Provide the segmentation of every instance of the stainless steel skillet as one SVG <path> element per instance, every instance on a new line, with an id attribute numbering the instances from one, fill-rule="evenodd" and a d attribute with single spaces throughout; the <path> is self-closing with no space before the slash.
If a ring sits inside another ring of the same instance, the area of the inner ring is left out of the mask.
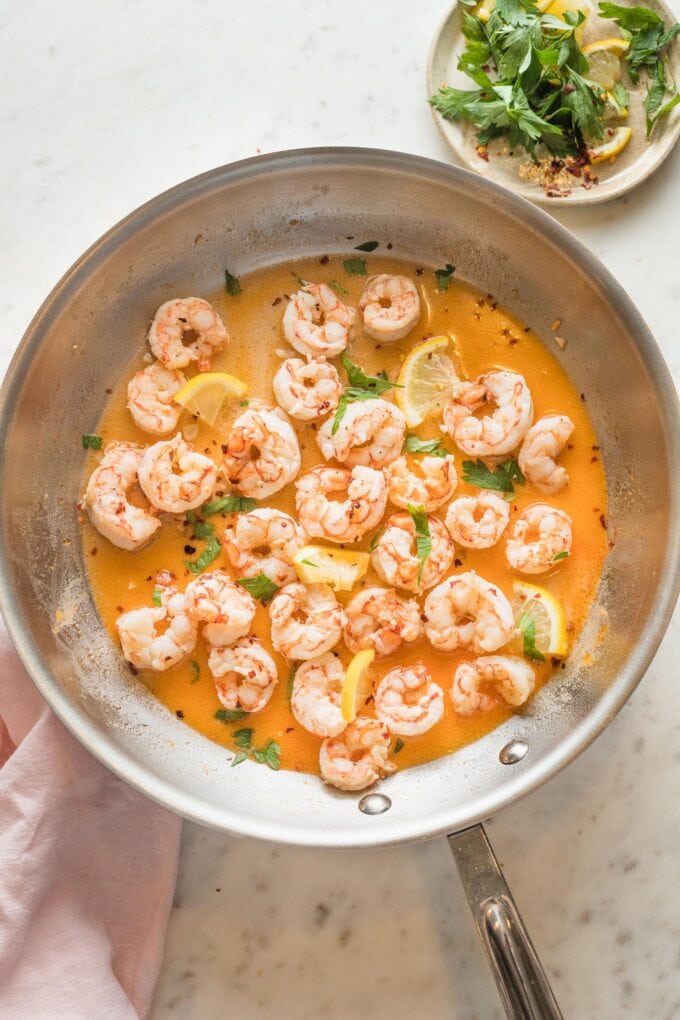
<path id="1" fill-rule="evenodd" d="M 556 1016 L 547 987 L 497 875 L 477 823 L 544 781 L 586 747 L 617 713 L 645 671 L 667 624 L 679 587 L 680 416 L 674 388 L 654 340 L 624 292 L 598 262 L 549 216 L 509 193 L 467 172 L 414 156 L 362 149 L 320 149 L 288 152 L 232 164 L 180 185 L 134 212 L 90 249 L 57 286 L 38 313 L 14 358 L 0 396 L 0 522 L 0 607 L 19 651 L 40 691 L 68 728 L 106 765 L 142 792 L 188 818 L 231 832 L 304 845 L 344 847 L 391 844 L 449 833 L 479 922 L 513 1016 Z M 584 396 L 597 430 L 608 475 L 610 552 L 596 605 L 573 657 L 523 712 L 479 742 L 445 759 L 397 775 L 366 799 L 338 795 L 310 777 L 245 764 L 233 771 L 223 750 L 182 725 L 131 677 L 101 626 L 85 582 L 74 503 L 84 462 L 79 435 L 92 431 L 107 399 L 106 389 L 125 369 L 142 341 L 149 316 L 162 301 L 181 292 L 205 293 L 219 284 L 226 266 L 237 273 L 298 256 L 343 250 L 368 237 L 391 243 L 393 254 L 434 267 L 452 261 L 460 275 L 497 298 L 548 339 L 555 317 L 569 345 L 555 352 Z"/>

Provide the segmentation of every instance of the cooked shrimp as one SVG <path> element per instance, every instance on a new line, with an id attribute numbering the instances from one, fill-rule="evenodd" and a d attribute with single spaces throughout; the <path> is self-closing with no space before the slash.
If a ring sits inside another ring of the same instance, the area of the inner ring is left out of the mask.
<path id="1" fill-rule="evenodd" d="M 296 670 L 291 697 L 291 707 L 294 717 L 307 731 L 321 737 L 335 736 L 343 731 L 347 724 L 341 713 L 341 692 L 345 671 L 339 659 L 329 651 L 319 656 L 302 663 Z"/>
<path id="2" fill-rule="evenodd" d="M 317 435 L 317 442 L 326 460 L 334 458 L 351 466 L 361 465 L 380 469 L 398 457 L 403 443 L 406 426 L 404 415 L 395 405 L 381 398 L 349 403 L 334 435 L 333 420 L 329 418 L 321 427 Z"/>
<path id="3" fill-rule="evenodd" d="M 163 671 L 177 664 L 193 651 L 197 638 L 197 626 L 188 613 L 184 594 L 171 584 L 160 589 L 161 607 L 142 607 L 122 614 L 116 621 L 124 657 L 136 668 Z M 156 631 L 159 624 L 168 624 L 161 634 Z"/>
<path id="4" fill-rule="evenodd" d="M 458 481 L 453 454 L 445 457 L 428 456 L 414 459 L 411 469 L 405 456 L 399 457 L 384 468 L 390 501 L 397 506 L 405 509 L 410 505 L 423 506 L 427 512 L 433 512 L 453 497 Z"/>
<path id="5" fill-rule="evenodd" d="M 426 732 L 441 720 L 444 710 L 444 695 L 442 689 L 433 680 L 429 670 L 420 662 L 408 667 L 397 667 L 385 675 L 378 685 L 375 695 L 375 705 L 376 715 L 393 733 L 405 736 L 413 736 Z"/>
<path id="6" fill-rule="evenodd" d="M 263 573 L 279 588 L 297 579 L 297 575 L 292 558 L 307 541 L 307 535 L 289 514 L 270 508 L 262 508 L 238 515 L 233 526 L 226 528 L 224 548 L 233 568 L 244 577 L 254 577 Z"/>
<path id="7" fill-rule="evenodd" d="M 414 592 L 423 591 L 437 584 L 449 568 L 454 556 L 454 545 L 442 522 L 429 514 L 427 518 L 432 549 L 423 563 L 416 553 L 416 533 L 414 521 L 409 512 L 400 512 L 388 518 L 383 534 L 378 539 L 372 554 L 372 565 L 383 581 L 391 585 Z"/>
<path id="8" fill-rule="evenodd" d="M 173 402 L 173 398 L 186 381 L 184 374 L 177 370 L 168 369 L 159 361 L 155 361 L 145 369 L 135 374 L 130 381 L 127 388 L 128 401 L 127 406 L 136 425 L 144 431 L 154 435 L 163 436 L 175 431 L 182 408 Z"/>
<path id="9" fill-rule="evenodd" d="M 510 516 L 510 509 L 506 501 L 493 492 L 483 491 L 475 496 L 463 496 L 454 500 L 448 508 L 445 520 L 446 526 L 456 542 L 468 548 L 484 549 L 493 546 L 500 538 L 509 522 Z"/>
<path id="10" fill-rule="evenodd" d="M 269 608 L 271 624 L 271 637 L 274 648 L 288 659 L 308 660 L 331 650 L 339 641 L 344 623 L 344 612 L 329 586 L 322 584 L 305 585 L 299 582 L 288 584 L 274 596 Z"/>
<path id="11" fill-rule="evenodd" d="M 492 685 L 500 696 L 509 704 L 516 707 L 522 705 L 529 697 L 534 689 L 535 679 L 534 671 L 524 659 L 514 656 L 491 655 L 479 657 L 472 662 L 461 662 L 456 668 L 450 694 L 454 709 L 458 714 L 468 716 L 479 710 L 485 711 L 497 705 L 497 697 L 480 689 L 484 683 Z"/>
<path id="12" fill-rule="evenodd" d="M 301 525 L 310 536 L 323 538 L 336 543 L 355 542 L 370 530 L 377 527 L 384 513 L 387 499 L 385 480 L 381 472 L 368 467 L 357 466 L 349 470 L 343 468 L 317 467 L 308 472 L 296 481 L 296 506 Z M 334 494 L 347 494 L 344 500 L 328 498 Z"/>
<path id="13" fill-rule="evenodd" d="M 575 428 L 573 423 L 566 415 L 548 415 L 538 420 L 528 431 L 518 455 L 518 462 L 520 469 L 529 482 L 545 493 L 556 494 L 562 491 L 569 482 L 569 476 L 564 467 L 556 464 L 556 460 L 566 445 Z"/>
<path id="14" fill-rule="evenodd" d="M 571 518 L 563 511 L 544 503 L 536 503 L 526 508 L 514 523 L 512 531 L 506 543 L 506 557 L 511 567 L 527 574 L 537 574 L 547 571 L 554 565 L 556 557 L 570 552 L 572 543 Z"/>
<path id="15" fill-rule="evenodd" d="M 208 665 L 215 682 L 217 696 L 222 705 L 228 710 L 233 711 L 241 709 L 252 714 L 261 711 L 269 702 L 278 681 L 277 669 L 274 660 L 255 636 L 241 638 L 229 647 L 219 646 L 211 648 L 208 660 Z"/>
<path id="16" fill-rule="evenodd" d="M 398 275 L 380 274 L 368 279 L 361 296 L 359 306 L 363 316 L 365 332 L 371 337 L 386 343 L 394 342 L 406 336 L 417 323 L 420 317 L 420 299 L 416 285 L 410 278 Z"/>
<path id="17" fill-rule="evenodd" d="M 348 791 L 357 791 L 367 788 L 377 781 L 381 775 L 394 771 L 396 766 L 389 760 L 390 733 L 387 727 L 376 719 L 358 718 L 338 736 L 326 738 L 321 745 L 320 754 L 320 771 L 323 779 L 336 788 Z"/>
<path id="18" fill-rule="evenodd" d="M 362 649 L 373 648 L 378 656 L 385 656 L 395 653 L 404 642 L 413 642 L 421 636 L 423 628 L 418 603 L 414 600 L 403 599 L 392 589 L 387 589 L 377 586 L 370 586 L 354 595 L 345 607 L 346 621 L 343 633 L 344 641 L 348 649 L 354 653 Z"/>
<path id="19" fill-rule="evenodd" d="M 493 585 L 471 570 L 448 578 L 428 594 L 424 604 L 425 634 L 437 650 L 451 651 L 461 648 L 470 648 L 477 652 L 493 652 L 508 642 L 515 630 L 512 608 L 507 598 L 498 586 Z"/>
<path id="20" fill-rule="evenodd" d="M 201 575 L 187 585 L 185 592 L 188 614 L 197 622 L 203 622 L 205 626 L 203 632 L 206 641 L 212 646 L 226 646 L 247 635 L 256 612 L 256 605 L 254 599 L 245 589 L 234 582 L 224 570 L 214 570 Z"/>
<path id="21" fill-rule="evenodd" d="M 356 319 L 356 313 L 354 309 L 342 303 L 332 289 L 328 285 L 308 283 L 290 298 L 283 319 L 283 329 L 285 337 L 295 350 L 310 358 L 322 356 L 333 358 L 340 354 L 345 348 L 349 339 L 351 329 Z"/>
<path id="22" fill-rule="evenodd" d="M 474 383 L 461 383 L 454 391 L 454 397 L 444 410 L 444 431 L 448 431 L 460 449 L 470 456 L 479 457 L 503 456 L 510 453 L 520 444 L 532 423 L 533 409 L 531 393 L 522 375 L 507 371 L 493 371 L 480 376 Z M 496 403 L 496 410 L 490 415 L 476 418 L 474 412 L 489 403 Z"/>
<path id="23" fill-rule="evenodd" d="M 244 496 L 263 499 L 274 494 L 294 479 L 300 469 L 301 459 L 297 437 L 284 412 L 277 409 L 263 408 L 250 408 L 236 419 L 227 438 L 224 459 L 224 469 L 229 479 Z"/>
<path id="24" fill-rule="evenodd" d="M 151 503 L 160 510 L 171 513 L 183 513 L 198 506 L 210 497 L 217 478 L 217 468 L 210 458 L 195 451 L 191 445 L 183 439 L 181 432 L 171 439 L 158 442 L 146 449 L 139 465 L 138 474 L 140 486 Z"/>
<path id="25" fill-rule="evenodd" d="M 194 296 L 182 299 L 174 299 L 161 305 L 157 311 L 149 329 L 148 340 L 153 353 L 167 368 L 176 369 L 184 367 L 192 361 L 197 361 L 200 372 L 210 371 L 212 356 L 222 350 L 228 342 L 229 336 L 223 321 L 209 302 Z M 195 334 L 195 340 L 185 345 L 183 341 L 187 333 Z"/>
<path id="26" fill-rule="evenodd" d="M 275 396 L 278 403 L 292 417 L 301 421 L 310 421 L 315 420 L 335 411 L 339 402 L 342 386 L 337 370 L 331 363 L 319 358 L 306 362 L 298 358 L 288 358 L 282 362 L 274 376 L 272 383 Z"/>
<path id="27" fill-rule="evenodd" d="M 114 545 L 129 551 L 137 550 L 147 543 L 162 523 L 154 513 L 130 503 L 127 498 L 128 491 L 138 480 L 138 472 L 144 451 L 144 447 L 128 443 L 111 443 L 106 447 L 102 460 L 92 473 L 87 485 L 82 504 L 89 514 L 93 526 Z"/>

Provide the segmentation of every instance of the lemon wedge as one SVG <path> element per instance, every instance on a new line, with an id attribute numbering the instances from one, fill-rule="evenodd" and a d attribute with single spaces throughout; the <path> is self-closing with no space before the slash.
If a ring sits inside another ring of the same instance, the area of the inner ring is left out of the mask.
<path id="1" fill-rule="evenodd" d="M 438 336 L 425 341 L 415 346 L 408 354 L 401 367 L 397 381 L 399 388 L 395 390 L 396 402 L 406 417 L 407 425 L 412 428 L 417 426 L 430 416 L 440 414 L 451 395 L 453 382 L 457 379 L 454 364 L 445 353 L 452 339 L 447 336 Z"/>
<path id="2" fill-rule="evenodd" d="M 587 78 L 600 84 L 606 90 L 611 90 L 621 77 L 621 56 L 629 49 L 629 41 L 621 38 L 611 38 L 609 39 L 599 40 L 583 46 L 582 51 L 588 60 L 589 68 Z"/>
<path id="3" fill-rule="evenodd" d="M 306 584 L 319 583 L 327 584 L 337 591 L 350 591 L 356 582 L 367 573 L 370 557 L 369 553 L 344 550 L 325 546 L 309 544 L 303 547 L 294 555 L 293 560 L 299 579 Z"/>
<path id="4" fill-rule="evenodd" d="M 523 613 L 527 615 L 535 622 L 535 646 L 544 655 L 563 657 L 568 654 L 568 645 L 565 615 L 561 604 L 550 592 L 545 589 L 523 581 L 514 581 L 513 586 L 513 594 L 512 605 L 515 621 L 518 626 Z"/>
<path id="5" fill-rule="evenodd" d="M 199 374 L 188 380 L 174 396 L 174 401 L 212 427 L 224 402 L 230 398 L 242 398 L 248 391 L 247 385 L 239 379 L 227 373 L 208 372 Z"/>
<path id="6" fill-rule="evenodd" d="M 616 120 L 624 119 L 628 117 L 628 109 L 617 102 L 617 100 L 611 92 L 607 92 L 605 99 L 605 108 L 603 114 L 603 118 L 605 122 L 610 122 Z"/>
<path id="7" fill-rule="evenodd" d="M 348 723 L 352 723 L 355 719 L 358 711 L 364 701 L 372 692 L 372 685 L 367 670 L 374 660 L 376 652 L 372 649 L 364 649 L 354 655 L 346 671 L 343 683 L 341 697 L 341 713 L 344 720 Z"/>
<path id="8" fill-rule="evenodd" d="M 605 140 L 588 147 L 588 155 L 591 163 L 597 163 L 616 158 L 629 142 L 632 135 L 632 128 L 622 126 L 615 128 L 609 128 L 605 129 Z"/>

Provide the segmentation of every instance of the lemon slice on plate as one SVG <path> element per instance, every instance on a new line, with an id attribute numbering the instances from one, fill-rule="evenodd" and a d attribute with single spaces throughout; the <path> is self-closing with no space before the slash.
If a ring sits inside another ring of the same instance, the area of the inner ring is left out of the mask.
<path id="1" fill-rule="evenodd" d="M 512 605 L 515 621 L 518 626 L 520 619 L 524 613 L 534 621 L 535 629 L 535 646 L 544 655 L 563 657 L 568 654 L 568 645 L 565 615 L 561 603 L 546 589 L 521 581 L 514 581 L 513 586 L 513 594 Z"/>
<path id="2" fill-rule="evenodd" d="M 303 547 L 294 555 L 293 560 L 299 579 L 306 584 L 319 583 L 327 584 L 337 591 L 350 591 L 356 582 L 366 575 L 371 555 L 366 552 L 357 552 L 310 544 Z"/>
<path id="3" fill-rule="evenodd" d="M 600 84 L 608 91 L 621 79 L 621 56 L 629 49 L 629 41 L 621 38 L 611 38 L 593 42 L 584 46 L 581 51 L 588 60 L 589 68 L 587 78 Z"/>
<path id="4" fill-rule="evenodd" d="M 447 336 L 438 336 L 425 341 L 417 345 L 410 351 L 401 367 L 397 381 L 399 388 L 395 390 L 396 402 L 406 417 L 407 425 L 412 428 L 422 423 L 426 418 L 440 414 L 451 395 L 453 382 L 457 380 L 454 364 L 444 352 L 449 348 L 452 339 Z"/>
<path id="5" fill-rule="evenodd" d="M 632 135 L 632 128 L 621 126 L 616 128 L 609 128 L 605 129 L 605 137 L 603 141 L 588 146 L 588 155 L 591 163 L 597 163 L 616 158 L 629 142 Z"/>
<path id="6" fill-rule="evenodd" d="M 224 402 L 230 398 L 242 398 L 248 391 L 247 385 L 236 377 L 226 373 L 209 372 L 199 374 L 188 380 L 174 396 L 174 401 L 212 427 Z"/>
<path id="7" fill-rule="evenodd" d="M 372 684 L 368 672 L 368 668 L 374 660 L 376 652 L 372 649 L 364 649 L 355 654 L 348 666 L 343 682 L 341 697 L 341 713 L 346 723 L 352 723 L 366 698 L 372 693 Z"/>
<path id="8" fill-rule="evenodd" d="M 496 0 L 482 0 L 482 2 L 477 4 L 470 12 L 472 15 L 477 17 L 484 23 L 488 22 L 490 16 L 495 6 Z M 536 5 L 539 12 L 543 13 L 549 6 L 552 0 L 537 0 Z"/>
<path id="9" fill-rule="evenodd" d="M 607 92 L 605 99 L 605 106 L 603 114 L 603 121 L 608 122 L 624 119 L 628 117 L 628 108 L 618 103 L 615 97 L 611 92 Z"/>

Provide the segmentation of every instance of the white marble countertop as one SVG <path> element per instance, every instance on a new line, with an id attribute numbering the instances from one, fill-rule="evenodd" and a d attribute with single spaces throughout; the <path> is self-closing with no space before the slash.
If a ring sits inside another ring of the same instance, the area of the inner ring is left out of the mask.
<path id="1" fill-rule="evenodd" d="M 141 202 L 184 178 L 241 157 L 297 146 L 357 144 L 398 149 L 448 159 L 424 101 L 424 68 L 429 43 L 448 0 L 397 4 L 389 0 L 286 0 L 201 0 L 93 5 L 81 0 L 16 5 L 3 0 L 0 11 L 5 67 L 0 101 L 3 325 L 0 337 L 0 374 L 36 307 L 73 260 L 107 228 Z M 187 824 L 164 965 L 155 1000 L 154 1020 L 230 1018 L 410 1018 L 428 1014 L 430 1020 L 487 1020 L 500 1016 L 495 990 L 478 945 L 447 847 L 441 840 L 402 849 L 344 854 L 292 849 L 234 839 Z M 677 618 L 649 672 L 626 708 L 594 746 L 550 784 L 490 821 L 489 832 L 567 1018 L 680 1017 L 680 925 L 677 908 L 680 755 L 678 741 L 680 631 Z M 650 324 L 678 379 L 680 352 L 677 342 L 678 271 L 680 148 L 655 177 L 632 196 L 610 205 L 559 213 L 559 219 L 585 241 L 622 282 Z"/>

